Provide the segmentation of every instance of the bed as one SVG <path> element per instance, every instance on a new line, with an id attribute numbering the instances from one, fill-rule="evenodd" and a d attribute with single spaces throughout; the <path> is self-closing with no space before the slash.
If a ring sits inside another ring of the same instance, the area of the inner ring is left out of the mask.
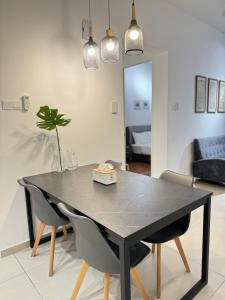
<path id="1" fill-rule="evenodd" d="M 130 126 L 126 127 L 126 157 L 127 161 L 135 160 L 136 161 L 142 161 L 149 162 L 151 157 L 151 126 L 149 125 L 142 125 L 138 126 Z"/>

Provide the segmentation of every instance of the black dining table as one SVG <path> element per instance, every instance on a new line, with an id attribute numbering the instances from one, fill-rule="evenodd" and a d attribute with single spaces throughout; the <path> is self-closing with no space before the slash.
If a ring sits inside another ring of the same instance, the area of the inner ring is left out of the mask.
<path id="1" fill-rule="evenodd" d="M 189 291 L 184 291 L 185 295 L 181 298 L 182 300 L 193 299 L 208 282 L 209 249 L 210 229 L 211 197 L 213 193 L 168 182 L 164 180 L 125 171 L 117 170 L 117 183 L 107 186 L 97 183 L 92 180 L 92 170 L 96 165 L 81 166 L 75 171 L 53 172 L 24 178 L 25 182 L 36 186 L 42 190 L 53 201 L 57 202 L 62 202 L 70 208 L 90 218 L 105 229 L 108 239 L 115 243 L 119 246 L 121 271 L 120 269 L 121 295 L 122 300 L 131 300 L 130 281 L 130 254 L 129 249 L 133 245 L 189 213 L 202 206 L 204 211 L 203 217 L 202 261 L 201 277 Z M 34 233 L 33 226 L 32 207 L 29 192 L 25 189 L 28 222 L 30 238 L 30 246 L 32 247 L 34 243 Z"/>

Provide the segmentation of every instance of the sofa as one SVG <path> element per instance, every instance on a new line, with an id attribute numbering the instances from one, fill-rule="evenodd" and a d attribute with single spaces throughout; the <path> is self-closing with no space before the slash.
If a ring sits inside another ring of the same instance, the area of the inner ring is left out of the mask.
<path id="1" fill-rule="evenodd" d="M 206 138 L 196 139 L 194 141 L 194 152 L 193 173 L 194 177 L 202 179 L 208 181 L 219 183 L 225 183 L 225 135 L 219 136 Z"/>

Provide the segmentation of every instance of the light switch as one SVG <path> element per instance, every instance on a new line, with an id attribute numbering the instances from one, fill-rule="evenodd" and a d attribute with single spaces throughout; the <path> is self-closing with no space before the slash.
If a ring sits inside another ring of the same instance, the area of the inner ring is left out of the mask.
<path id="1" fill-rule="evenodd" d="M 29 98 L 28 96 L 22 96 L 21 101 L 22 99 L 22 110 L 27 111 L 28 111 L 30 107 L 30 103 Z"/>

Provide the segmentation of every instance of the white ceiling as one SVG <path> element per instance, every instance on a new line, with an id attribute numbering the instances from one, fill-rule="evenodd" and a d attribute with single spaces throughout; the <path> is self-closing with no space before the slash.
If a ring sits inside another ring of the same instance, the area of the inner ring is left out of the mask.
<path id="1" fill-rule="evenodd" d="M 173 4 L 179 8 L 187 13 L 212 26 L 225 33 L 225 0 L 163 0 Z"/>

